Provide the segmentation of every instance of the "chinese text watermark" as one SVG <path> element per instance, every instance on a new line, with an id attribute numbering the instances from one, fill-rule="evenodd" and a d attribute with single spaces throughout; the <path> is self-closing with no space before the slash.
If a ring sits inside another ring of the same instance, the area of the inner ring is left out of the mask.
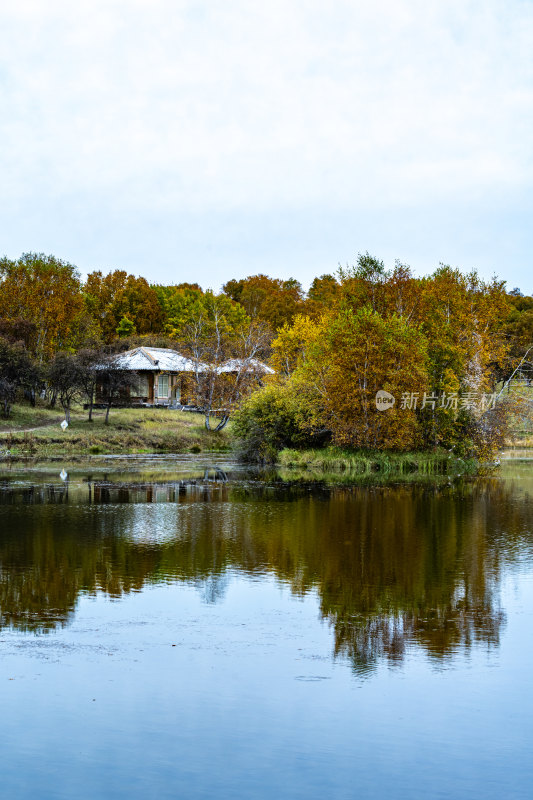
<path id="1" fill-rule="evenodd" d="M 413 410 L 429 408 L 433 410 L 438 409 L 457 411 L 463 409 L 480 412 L 495 408 L 498 393 L 467 392 L 463 394 L 457 392 L 433 394 L 424 392 L 403 392 L 398 405 L 399 409 Z M 380 411 L 390 410 L 396 403 L 396 398 L 390 393 L 384 390 L 379 390 L 375 397 L 376 408 Z"/>

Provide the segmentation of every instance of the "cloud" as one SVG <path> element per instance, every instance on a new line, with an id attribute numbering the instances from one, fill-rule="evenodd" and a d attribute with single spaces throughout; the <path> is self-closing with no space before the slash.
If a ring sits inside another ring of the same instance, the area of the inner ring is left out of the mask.
<path id="1" fill-rule="evenodd" d="M 115 0 L 78 2 L 24 0 L 0 11 L 3 35 L 0 74 L 3 101 L 0 119 L 0 167 L 4 181 L 3 208 L 24 209 L 37 203 L 64 208 L 69 198 L 95 213 L 134 215 L 142 227 L 143 216 L 245 214 L 257 215 L 317 213 L 388 213 L 428 206 L 485 202 L 487 197 L 522 195 L 532 184 L 531 132 L 533 121 L 533 4 L 515 0 L 444 0 L 433 2 L 414 0 L 337 0 L 330 4 L 308 0 L 238 1 Z"/>

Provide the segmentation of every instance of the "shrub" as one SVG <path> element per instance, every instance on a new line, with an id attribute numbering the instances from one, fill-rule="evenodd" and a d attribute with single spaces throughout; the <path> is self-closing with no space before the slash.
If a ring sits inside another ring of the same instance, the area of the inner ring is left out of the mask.
<path id="1" fill-rule="evenodd" d="M 235 416 L 232 430 L 235 436 L 237 449 L 241 458 L 248 461 L 267 462 L 276 462 L 278 452 L 287 447 L 297 449 L 322 445 L 328 434 L 320 434 L 310 428 L 305 417 L 305 412 L 295 389 L 288 384 L 282 385 L 270 384 L 251 395 L 242 405 Z"/>

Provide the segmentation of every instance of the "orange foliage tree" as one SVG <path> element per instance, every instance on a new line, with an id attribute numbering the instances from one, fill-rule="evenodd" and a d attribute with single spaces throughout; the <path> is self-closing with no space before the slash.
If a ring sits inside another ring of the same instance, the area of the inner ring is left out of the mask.
<path id="1" fill-rule="evenodd" d="M 335 276 L 329 274 L 325 274 L 314 279 L 307 294 L 304 305 L 304 313 L 308 316 L 314 319 L 319 318 L 325 311 L 334 307 L 339 301 L 341 292 L 340 291 L 341 287 L 339 282 Z"/>
<path id="2" fill-rule="evenodd" d="M 119 330 L 125 329 L 125 324 L 120 328 L 122 320 L 126 320 L 130 322 L 128 333 L 144 334 L 161 332 L 163 328 L 164 316 L 157 294 L 144 278 L 129 274 L 122 270 L 116 270 L 105 275 L 100 270 L 90 273 L 84 286 L 86 307 L 100 326 L 104 340 L 109 342 L 116 338 Z"/>
<path id="3" fill-rule="evenodd" d="M 69 346 L 73 332 L 84 310 L 81 289 L 80 278 L 76 267 L 53 256 L 40 253 L 25 253 L 16 261 L 5 258 L 0 260 L 0 316 L 6 320 L 25 320 L 35 323 L 35 332 L 28 342 L 29 349 L 40 361 L 48 359 L 56 352 Z"/>
<path id="4" fill-rule="evenodd" d="M 229 297 L 240 304 L 252 320 L 258 319 L 267 323 L 273 333 L 277 331 L 283 324 L 291 322 L 297 313 L 303 310 L 304 294 L 300 283 L 292 278 L 287 280 L 275 279 L 261 274 L 238 280 L 230 280 L 223 287 L 223 292 Z"/>

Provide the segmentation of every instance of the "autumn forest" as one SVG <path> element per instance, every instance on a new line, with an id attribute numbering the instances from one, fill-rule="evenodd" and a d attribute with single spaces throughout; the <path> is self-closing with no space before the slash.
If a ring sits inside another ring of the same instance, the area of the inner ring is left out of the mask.
<path id="1" fill-rule="evenodd" d="M 487 459 L 503 439 L 509 414 L 517 414 L 516 402 L 502 396 L 501 386 L 528 362 L 528 352 L 533 343 L 533 298 L 495 278 L 488 281 L 443 264 L 428 277 L 415 277 L 409 267 L 398 262 L 391 268 L 367 253 L 359 255 L 354 264 L 315 278 L 306 292 L 296 279 L 283 280 L 260 275 L 228 280 L 219 291 L 204 290 L 196 283 L 179 282 L 162 286 L 120 270 L 91 272 L 84 281 L 75 266 L 52 256 L 28 252 L 16 260 L 0 259 L 0 403 L 5 417 L 16 402 L 55 401 L 69 383 L 69 402 L 84 399 L 94 390 L 94 365 L 122 351 L 143 345 L 176 349 L 185 356 L 215 365 L 209 378 L 212 407 L 231 406 L 234 432 L 246 457 L 272 460 L 284 447 L 303 448 L 335 445 L 346 448 L 401 451 L 442 448 Z M 217 365 L 234 358 L 244 365 L 260 358 L 276 371 L 265 380 L 242 380 L 237 389 L 228 385 L 238 377 L 220 379 Z M 393 399 L 385 412 L 375 405 L 378 391 Z M 204 384 L 195 401 L 200 411 L 207 401 Z"/>

